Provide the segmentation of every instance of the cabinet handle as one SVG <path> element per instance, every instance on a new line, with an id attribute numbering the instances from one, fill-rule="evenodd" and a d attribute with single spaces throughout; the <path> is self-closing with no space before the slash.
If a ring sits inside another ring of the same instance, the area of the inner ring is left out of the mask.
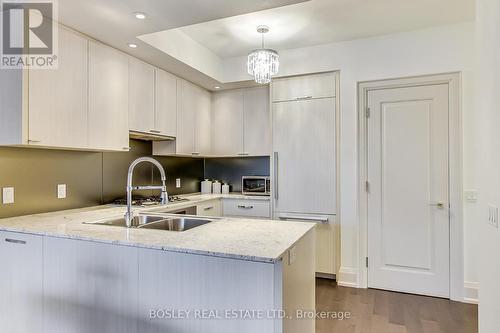
<path id="1" fill-rule="evenodd" d="M 254 207 L 255 206 L 240 205 L 238 205 L 238 208 L 245 209 L 253 209 Z"/>
<path id="2" fill-rule="evenodd" d="M 324 217 L 306 216 L 297 216 L 287 215 L 278 216 L 280 220 L 290 220 L 303 221 L 318 222 L 323 224 L 327 224 L 329 222 L 328 217 Z"/>
<path id="3" fill-rule="evenodd" d="M 239 156 L 248 156 L 249 154 L 250 153 L 241 152 L 243 153 L 238 153 Z"/>
<path id="4" fill-rule="evenodd" d="M 278 152 L 274 152 L 274 196 L 276 201 L 277 201 L 279 197 L 278 192 L 278 169 L 279 163 L 278 165 L 279 154 Z"/>
<path id="5" fill-rule="evenodd" d="M 20 240 L 15 239 L 5 238 L 5 242 L 17 244 L 21 244 L 22 245 L 26 244 L 26 241 Z"/>
<path id="6" fill-rule="evenodd" d="M 40 143 L 41 141 L 42 140 L 38 140 L 28 139 L 28 142 L 35 143 Z"/>
<path id="7" fill-rule="evenodd" d="M 297 97 L 296 99 L 298 100 L 302 100 L 311 99 L 314 97 L 312 96 L 305 96 L 301 97 Z"/>
<path id="8" fill-rule="evenodd" d="M 158 134 L 162 132 L 158 130 L 157 130 L 150 130 L 151 133 L 155 133 Z"/>
<path id="9" fill-rule="evenodd" d="M 209 206 L 211 207 L 205 207 L 204 209 L 205 211 L 209 210 L 214 209 L 214 206 Z"/>
<path id="10" fill-rule="evenodd" d="M 122 147 L 122 150 L 130 151 L 131 148 L 129 147 Z"/>
<path id="11" fill-rule="evenodd" d="M 196 156 L 201 154 L 198 152 L 193 152 L 190 154 L 195 155 L 196 155 Z"/>

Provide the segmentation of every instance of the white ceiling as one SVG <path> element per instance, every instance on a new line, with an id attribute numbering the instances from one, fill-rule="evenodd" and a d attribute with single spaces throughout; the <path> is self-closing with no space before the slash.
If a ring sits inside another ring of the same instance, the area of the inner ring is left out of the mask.
<path id="1" fill-rule="evenodd" d="M 260 36 L 256 31 L 257 25 L 268 25 L 271 30 L 266 36 L 266 46 L 279 50 L 288 49 L 368 37 L 392 33 L 408 31 L 474 20 L 474 0 L 313 0 L 308 2 L 236 16 L 184 27 L 178 29 L 222 58 L 245 55 L 253 49 L 260 47 Z"/>
<path id="2" fill-rule="evenodd" d="M 68 26 L 87 35 L 157 66 L 208 88 L 213 88 L 218 82 L 212 78 L 147 44 L 135 37 L 140 35 L 184 26 L 276 7 L 301 2 L 307 0 L 58 0 L 59 21 Z M 132 13 L 140 11 L 147 14 L 147 20 L 137 20 Z M 140 46 L 133 50 L 127 47 L 130 42 L 136 43 Z"/>
<path id="3" fill-rule="evenodd" d="M 267 46 L 280 50 L 418 29 L 467 21 L 474 19 L 474 0 L 267 0 L 59 0 L 59 19 L 62 23 L 94 38 L 211 90 L 217 85 L 227 86 L 199 66 L 190 66 L 184 59 L 196 58 L 196 54 L 180 49 L 175 50 L 180 57 L 172 54 L 161 47 L 155 47 L 137 36 L 159 34 L 157 40 L 161 37 L 160 33 L 173 32 L 179 41 L 184 35 L 195 50 L 197 45 L 213 55 L 214 63 L 220 62 L 223 69 L 224 58 L 245 55 L 251 50 L 260 46 L 260 39 L 255 30 L 257 25 L 264 24 L 269 25 L 271 30 L 266 39 Z M 137 20 L 132 14 L 138 11 L 145 12 L 148 16 L 146 20 Z M 131 49 L 126 46 L 131 42 L 138 44 L 138 49 Z M 235 86 L 249 83 L 231 83 Z M 163 45 L 168 44 L 168 40 L 163 40 Z"/>

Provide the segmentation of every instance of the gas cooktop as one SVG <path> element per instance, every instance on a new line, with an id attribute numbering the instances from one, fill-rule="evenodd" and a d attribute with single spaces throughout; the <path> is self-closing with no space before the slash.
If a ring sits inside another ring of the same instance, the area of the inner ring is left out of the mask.
<path id="1" fill-rule="evenodd" d="M 132 201 L 132 205 L 135 206 L 139 206 L 144 207 L 158 205 L 161 203 L 161 198 L 158 196 L 151 196 L 149 197 L 133 197 Z M 190 200 L 186 198 L 182 198 L 178 196 L 169 196 L 169 203 L 175 203 L 188 201 Z M 114 201 L 113 204 L 120 205 L 125 205 L 128 203 L 127 202 L 126 198 L 119 198 Z"/>

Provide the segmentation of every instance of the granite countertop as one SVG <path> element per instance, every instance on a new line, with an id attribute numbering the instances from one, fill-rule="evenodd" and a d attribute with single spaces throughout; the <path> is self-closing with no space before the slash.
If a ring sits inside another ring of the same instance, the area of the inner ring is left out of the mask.
<path id="1" fill-rule="evenodd" d="M 101 206 L 0 219 L 0 231 L 9 231 L 64 238 L 85 240 L 113 244 L 178 252 L 271 263 L 281 260 L 286 251 L 290 248 L 308 232 L 314 228 L 314 224 L 305 222 L 289 222 L 240 218 L 222 218 L 210 223 L 182 232 L 145 229 L 129 229 L 120 227 L 86 224 L 82 223 L 123 216 L 127 207 L 112 205 Z M 236 194 L 223 195 L 215 194 L 196 194 L 187 196 L 189 201 L 147 208 L 134 208 L 135 211 L 148 212 L 182 209 L 207 201 L 223 198 L 269 200 L 269 197 L 247 197 Z"/>

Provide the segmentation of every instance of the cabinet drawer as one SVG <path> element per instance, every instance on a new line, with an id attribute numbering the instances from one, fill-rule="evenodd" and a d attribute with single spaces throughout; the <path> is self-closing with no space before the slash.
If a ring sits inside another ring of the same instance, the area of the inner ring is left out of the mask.
<path id="1" fill-rule="evenodd" d="M 318 74 L 303 76 L 278 79 L 274 80 L 272 84 L 272 101 L 275 102 L 318 98 L 335 97 L 335 73 L 325 73 L 323 74 Z"/>
<path id="2" fill-rule="evenodd" d="M 221 204 L 220 200 L 214 200 L 208 202 L 200 203 L 196 208 L 196 215 L 203 216 L 209 216 L 218 217 L 222 215 L 221 208 Z"/>
<path id="3" fill-rule="evenodd" d="M 270 218 L 270 202 L 263 200 L 249 200 L 245 199 L 241 200 L 235 199 L 223 199 L 223 210 L 224 216 L 238 216 L 249 217 Z"/>
<path id="4" fill-rule="evenodd" d="M 338 239 L 338 226 L 336 220 L 336 216 L 330 215 L 317 215 L 286 213 L 276 213 L 276 219 L 284 221 L 291 221 L 316 223 L 315 233 L 316 235 L 316 272 L 331 275 L 335 275 L 337 271 L 337 267 L 338 263 L 337 258 L 338 251 L 337 250 L 339 242 Z"/>

